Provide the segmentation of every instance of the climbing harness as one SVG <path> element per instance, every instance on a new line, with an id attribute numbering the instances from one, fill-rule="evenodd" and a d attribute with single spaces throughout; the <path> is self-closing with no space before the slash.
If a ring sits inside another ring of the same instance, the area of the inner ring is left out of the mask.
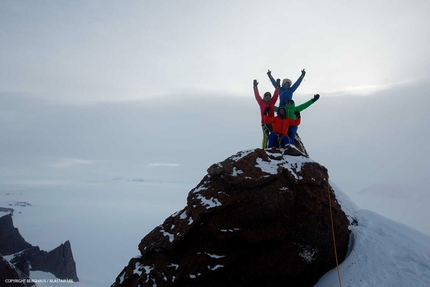
<path id="1" fill-rule="evenodd" d="M 342 287 L 342 283 L 341 280 L 339 267 L 338 260 L 336 244 L 334 229 L 333 216 L 332 211 L 330 186 L 328 180 L 327 181 L 327 186 L 329 202 L 330 212 L 330 216 L 332 233 L 334 249 L 334 252 L 338 277 L 340 287 Z"/>
<path id="2" fill-rule="evenodd" d="M 264 133 L 268 135 L 272 132 L 272 126 L 268 124 L 264 123 L 262 123 L 262 128 Z"/>

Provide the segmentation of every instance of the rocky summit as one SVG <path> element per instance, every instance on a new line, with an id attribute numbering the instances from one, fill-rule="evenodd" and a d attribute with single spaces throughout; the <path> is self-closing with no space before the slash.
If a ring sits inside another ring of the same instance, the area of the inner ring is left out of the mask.
<path id="1" fill-rule="evenodd" d="M 343 259 L 347 252 L 349 238 L 349 222 L 329 184 L 327 169 L 309 158 L 305 150 L 290 145 L 283 149 L 258 149 L 243 151 L 209 167 L 207 174 L 196 187 L 189 192 L 186 207 L 172 215 L 142 239 L 139 245 L 141 255 L 130 260 L 128 265 L 120 272 L 112 286 L 203 286 L 207 287 L 244 286 L 313 286 L 321 276 L 336 266 L 330 211 L 331 202 L 336 249 L 339 261 Z"/>

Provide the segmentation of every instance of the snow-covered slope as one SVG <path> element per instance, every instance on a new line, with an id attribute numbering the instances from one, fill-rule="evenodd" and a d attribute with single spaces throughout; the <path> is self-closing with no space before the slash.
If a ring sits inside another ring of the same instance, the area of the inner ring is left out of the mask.
<path id="1" fill-rule="evenodd" d="M 430 237 L 418 231 L 368 210 L 360 209 L 337 187 L 332 184 L 339 202 L 348 216 L 355 219 L 357 223 L 351 226 L 350 247 L 349 253 L 345 260 L 339 265 L 339 270 L 342 286 L 403 286 L 426 287 L 430 286 Z M 338 270 L 335 269 L 323 276 L 315 286 L 322 287 L 340 286 L 339 281 Z"/>

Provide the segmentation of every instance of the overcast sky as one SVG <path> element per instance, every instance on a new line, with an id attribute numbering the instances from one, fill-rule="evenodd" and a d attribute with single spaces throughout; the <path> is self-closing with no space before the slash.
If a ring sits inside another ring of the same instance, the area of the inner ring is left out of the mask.
<path id="1" fill-rule="evenodd" d="M 261 88 L 270 87 L 265 72 L 271 68 L 275 77 L 296 79 L 304 67 L 308 72 L 302 92 L 327 94 L 346 90 L 359 91 L 382 88 L 401 82 L 407 82 L 429 77 L 430 2 L 425 0 L 326 1 L 183 1 L 29 1 L 3 0 L 0 4 L 0 35 L 1 47 L 0 70 L 0 85 L 3 92 L 22 92 L 66 101 L 142 99 L 185 91 L 202 93 L 211 92 L 245 95 L 249 93 L 249 85 L 255 77 L 262 82 Z"/>
<path id="2" fill-rule="evenodd" d="M 223 160 L 240 150 L 260 147 L 259 110 L 252 93 L 252 79 L 258 79 L 261 92 L 273 90 L 265 72 L 270 68 L 275 78 L 290 78 L 295 81 L 304 67 L 308 73 L 294 97 L 297 103 L 305 102 L 315 93 L 321 93 L 321 99 L 303 114 L 303 122 L 299 130 L 312 157 L 328 168 L 332 179 L 342 188 L 357 191 L 377 183 L 401 179 L 405 182 L 426 182 L 429 172 L 427 115 L 430 74 L 430 2 L 425 0 L 397 1 L 110 1 L 36 1 L 2 0 L 0 4 L 0 167 L 3 190 L 20 183 L 53 184 L 76 180 L 130 178 L 182 180 L 198 183 L 211 163 Z"/>

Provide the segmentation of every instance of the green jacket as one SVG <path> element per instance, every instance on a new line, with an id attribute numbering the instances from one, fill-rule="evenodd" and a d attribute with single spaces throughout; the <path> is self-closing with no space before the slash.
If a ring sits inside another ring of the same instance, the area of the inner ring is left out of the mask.
<path id="1" fill-rule="evenodd" d="M 288 104 L 286 105 L 287 117 L 292 119 L 295 120 L 296 118 L 295 114 L 294 113 L 295 111 L 299 111 L 300 112 L 304 110 L 310 106 L 314 103 L 313 99 L 310 100 L 298 106 L 295 106 L 295 104 L 289 105 Z M 274 108 L 276 112 L 278 111 L 278 107 L 274 106 L 276 107 Z"/>

